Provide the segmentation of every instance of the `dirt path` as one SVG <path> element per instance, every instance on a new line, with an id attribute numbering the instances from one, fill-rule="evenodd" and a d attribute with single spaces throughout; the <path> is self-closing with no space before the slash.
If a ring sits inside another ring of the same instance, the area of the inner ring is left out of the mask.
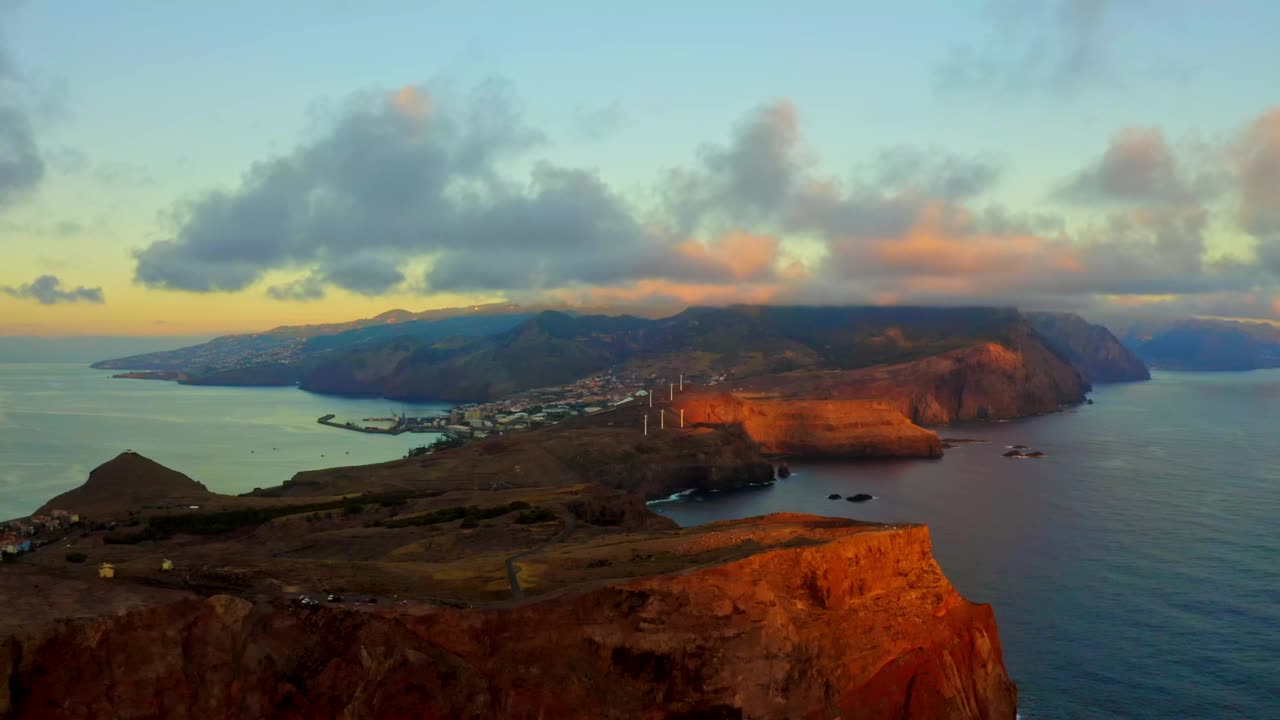
<path id="1" fill-rule="evenodd" d="M 559 535 L 543 544 L 531 549 L 523 551 L 506 559 L 506 567 L 513 600 L 522 600 L 524 596 L 518 578 L 519 571 L 516 562 L 521 559 L 541 551 L 551 545 L 565 541 L 576 529 L 576 520 L 571 514 L 561 517 L 565 524 L 564 528 Z"/>

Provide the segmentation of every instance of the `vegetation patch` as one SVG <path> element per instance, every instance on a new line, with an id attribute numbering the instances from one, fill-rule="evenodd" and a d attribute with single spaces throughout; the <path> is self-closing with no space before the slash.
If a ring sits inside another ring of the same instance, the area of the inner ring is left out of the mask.
<path id="1" fill-rule="evenodd" d="M 480 521 L 503 516 L 511 513 L 525 510 L 551 512 L 540 507 L 530 510 L 531 506 L 525 501 L 515 501 L 504 505 L 482 508 L 475 506 L 458 506 L 441 509 L 419 515 L 387 521 L 382 524 L 389 528 L 435 525 L 463 519 L 463 527 L 477 527 Z M 550 513 L 554 519 L 554 513 Z"/>
<path id="2" fill-rule="evenodd" d="M 446 435 L 442 435 L 429 445 L 416 447 L 409 450 L 405 457 L 408 458 L 420 457 L 438 451 L 459 448 L 463 446 L 466 442 L 463 438 Z"/>
<path id="3" fill-rule="evenodd" d="M 338 510 L 347 515 L 354 515 L 362 512 L 366 503 L 403 503 L 413 498 L 433 497 L 440 495 L 442 491 L 411 493 L 399 492 L 365 495 L 359 497 L 306 504 L 282 505 L 213 512 L 158 516 L 150 518 L 146 527 L 135 533 L 113 533 L 103 537 L 106 544 L 134 544 L 145 541 L 166 539 L 178 534 L 210 535 L 227 533 L 246 527 L 255 527 L 281 517 L 302 514 L 324 512 L 326 517 L 331 517 L 330 511 Z"/>
<path id="4" fill-rule="evenodd" d="M 558 516 L 554 512 L 547 508 L 543 507 L 538 507 L 519 514 L 513 521 L 518 524 L 533 524 L 557 520 Z"/>

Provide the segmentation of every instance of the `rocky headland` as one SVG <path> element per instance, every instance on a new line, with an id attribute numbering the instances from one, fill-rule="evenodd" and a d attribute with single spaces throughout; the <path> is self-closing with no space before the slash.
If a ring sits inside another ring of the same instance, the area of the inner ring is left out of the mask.
<path id="1" fill-rule="evenodd" d="M 0 656 L 0 716 L 18 718 L 313 718 L 1014 718 L 1017 693 L 1005 670 L 992 610 L 960 598 L 933 560 L 927 528 L 785 514 L 680 529 L 647 509 L 643 499 L 690 487 L 731 491 L 773 479 L 754 439 L 736 425 L 674 429 L 643 436 L 634 416 L 619 412 L 386 464 L 301 473 L 287 483 L 239 497 L 216 496 L 186 477 L 130 453 L 98 469 L 83 493 L 67 493 L 58 502 L 95 509 L 94 526 L 0 568 L 0 592 L 11 610 L 0 623 L 5 651 Z M 101 562 L 113 564 L 115 578 L 96 577 Z M 198 495 L 201 510 L 172 505 Z M 123 499 L 115 507 L 103 501 L 115 489 Z M 80 563 L 63 560 L 70 551 L 87 556 Z M 301 593 L 321 600 L 300 604 Z"/>
<path id="2" fill-rule="evenodd" d="M 943 448 L 937 433 L 916 426 L 888 401 L 870 400 L 783 398 L 771 394 L 692 391 L 681 393 L 671 405 L 676 413 L 683 411 L 686 424 L 739 425 L 764 453 L 816 457 L 878 458 L 885 457 L 941 457 Z"/>
<path id="3" fill-rule="evenodd" d="M 746 392 L 764 392 L 780 398 L 802 399 L 807 401 L 867 399 L 885 401 L 914 423 L 925 425 L 942 425 L 965 420 L 993 420 L 1045 414 L 1069 405 L 1083 403 L 1090 386 L 1077 370 L 1047 347 L 1044 340 L 1024 324 L 1019 324 L 1004 342 L 985 342 L 907 362 L 847 370 L 800 371 L 748 378 L 734 388 Z"/>

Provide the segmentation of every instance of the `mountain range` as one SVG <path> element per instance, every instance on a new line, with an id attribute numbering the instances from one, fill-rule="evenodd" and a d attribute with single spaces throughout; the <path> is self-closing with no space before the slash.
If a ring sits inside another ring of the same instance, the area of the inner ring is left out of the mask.
<path id="1" fill-rule="evenodd" d="M 395 311 L 364 320 L 334 325 L 280 328 L 259 334 L 221 337 L 204 345 L 101 362 L 94 367 L 180 373 L 180 381 L 193 384 L 294 385 L 320 393 L 381 396 L 402 400 L 485 401 L 528 389 L 566 384 L 606 370 L 636 377 L 743 378 L 771 377 L 804 372 L 845 372 L 880 366 L 899 366 L 987 344 L 1035 351 L 1030 354 L 1074 366 L 1082 376 L 1080 386 L 1086 388 L 1088 380 L 1143 379 L 1146 368 L 1105 329 L 1074 316 L 1024 315 L 1014 308 L 756 306 L 694 307 L 669 317 L 653 319 L 627 315 L 596 315 L 495 305 L 417 313 Z M 1079 394 L 1073 387 L 1063 397 Z"/>

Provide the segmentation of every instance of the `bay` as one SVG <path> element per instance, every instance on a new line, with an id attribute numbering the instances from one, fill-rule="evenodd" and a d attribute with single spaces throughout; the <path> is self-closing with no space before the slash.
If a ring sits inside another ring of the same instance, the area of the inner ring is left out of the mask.
<path id="1" fill-rule="evenodd" d="M 1280 370 L 1244 373 L 1155 373 L 1151 382 L 1097 387 L 1093 405 L 1043 417 L 944 428 L 942 435 L 986 440 L 949 449 L 942 460 L 848 463 L 792 463 L 793 476 L 770 487 L 652 504 L 652 508 L 684 525 L 784 511 L 844 516 L 863 520 L 928 523 L 939 564 L 963 596 L 994 605 L 1008 669 L 1018 684 L 1022 718 L 1280 718 Z M 1046 458 L 1025 461 L 1001 456 L 1013 444 L 1048 453 Z M 826 499 L 831 494 L 871 493 L 876 499 L 859 504 Z"/>
<path id="2" fill-rule="evenodd" d="M 436 434 L 371 435 L 322 426 L 314 421 L 324 414 L 335 413 L 338 420 L 386 417 L 392 412 L 426 416 L 449 408 L 441 404 L 404 404 L 376 398 L 340 398 L 311 394 L 293 387 L 255 388 L 187 386 L 171 382 L 111 378 L 112 371 L 91 369 L 79 364 L 0 363 L 0 518 L 26 516 L 55 495 L 82 484 L 92 469 L 129 448 L 202 482 L 216 493 L 239 493 L 280 483 L 302 470 L 380 462 L 402 457 L 410 447 L 431 443 Z"/>

